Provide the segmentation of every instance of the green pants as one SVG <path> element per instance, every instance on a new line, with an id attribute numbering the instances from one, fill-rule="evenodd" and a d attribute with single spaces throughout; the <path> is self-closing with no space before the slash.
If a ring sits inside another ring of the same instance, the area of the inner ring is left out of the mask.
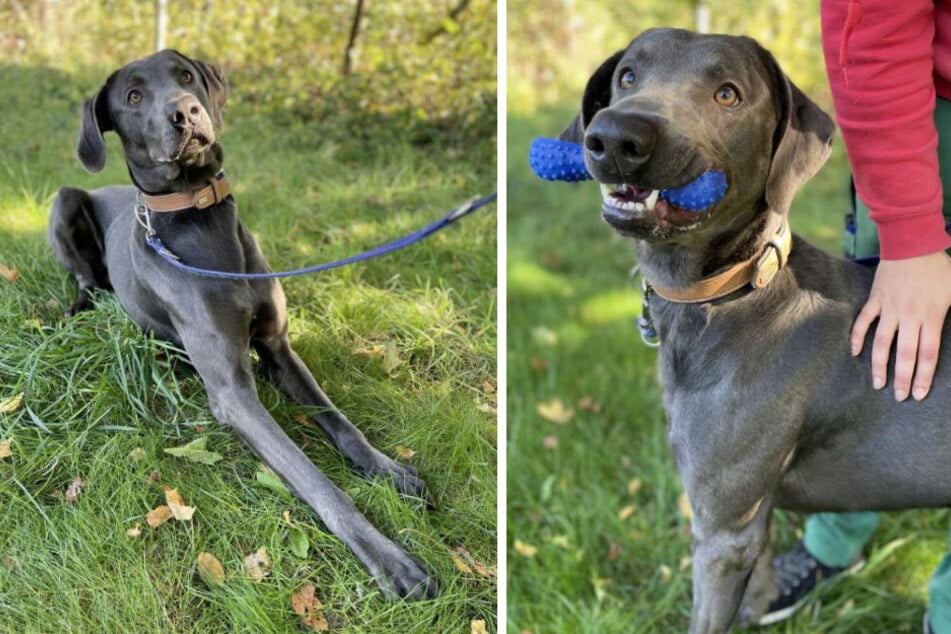
<path id="1" fill-rule="evenodd" d="M 804 540 L 805 548 L 826 566 L 847 567 L 857 558 L 879 523 L 878 513 L 862 512 L 860 513 L 818 514 L 807 518 Z M 860 260 L 877 257 L 879 250 L 877 230 L 870 218 L 868 207 L 855 195 L 854 212 L 847 222 L 843 246 L 847 257 Z M 951 552 L 943 558 L 929 582 L 929 615 L 932 629 L 938 634 L 951 634 Z M 938 150 L 940 175 L 944 188 L 944 211 L 946 220 L 951 220 L 951 124 L 951 101 L 938 98 L 935 111 L 935 121 L 939 136 Z M 949 545 L 951 545 L 951 531 L 949 531 Z"/>

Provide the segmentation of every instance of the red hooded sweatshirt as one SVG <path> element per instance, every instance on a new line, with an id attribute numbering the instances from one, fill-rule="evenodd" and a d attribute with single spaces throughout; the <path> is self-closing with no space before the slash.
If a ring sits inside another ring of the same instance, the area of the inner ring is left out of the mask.
<path id="1" fill-rule="evenodd" d="M 939 0 L 822 0 L 821 14 L 823 47 L 837 118 L 859 196 L 867 204 L 878 229 L 882 259 L 894 260 L 924 255 L 951 248 L 942 213 L 943 198 L 937 158 L 937 135 L 933 117 L 936 95 L 951 100 L 951 2 Z"/>

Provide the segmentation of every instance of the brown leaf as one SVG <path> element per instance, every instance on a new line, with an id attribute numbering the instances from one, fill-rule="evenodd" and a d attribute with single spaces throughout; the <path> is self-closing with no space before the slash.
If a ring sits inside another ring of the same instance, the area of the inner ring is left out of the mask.
<path id="1" fill-rule="evenodd" d="M 314 585 L 309 583 L 302 586 L 297 592 L 293 593 L 291 597 L 292 607 L 295 613 L 300 617 L 303 624 L 312 629 L 318 631 L 329 631 L 329 624 L 322 611 L 323 605 L 321 601 L 316 595 Z"/>
<path id="2" fill-rule="evenodd" d="M 11 444 L 13 440 L 12 436 L 0 441 L 0 459 L 6 458 L 12 456 Z"/>
<path id="3" fill-rule="evenodd" d="M 536 409 L 539 415 L 551 422 L 558 424 L 566 424 L 574 417 L 575 411 L 573 408 L 566 408 L 563 402 L 560 398 L 555 398 L 550 401 L 537 404 Z"/>
<path id="4" fill-rule="evenodd" d="M 255 582 L 259 582 L 271 573 L 271 563 L 265 547 L 263 547 L 244 558 L 245 568 L 248 574 Z"/>
<path id="5" fill-rule="evenodd" d="M 12 283 L 16 282 L 20 275 L 19 271 L 15 268 L 10 268 L 3 264 L 0 264 L 0 276 L 6 279 L 7 281 Z"/>
<path id="6" fill-rule="evenodd" d="M 494 577 L 497 572 L 484 564 L 475 560 L 466 548 L 462 546 L 459 546 L 454 549 L 453 559 L 456 566 L 462 573 L 466 571 L 458 564 L 461 563 L 468 570 L 470 575 L 473 570 L 477 574 L 483 577 Z M 461 558 L 462 562 L 456 562 L 457 558 Z"/>
<path id="7" fill-rule="evenodd" d="M 533 357 L 531 360 L 531 367 L 533 371 L 539 373 L 544 371 L 548 369 L 549 365 L 549 361 L 545 359 L 537 357 Z"/>
<path id="8" fill-rule="evenodd" d="M 589 396 L 583 396 L 577 403 L 577 407 L 582 410 L 594 413 L 600 412 L 601 408 L 601 404 Z"/>
<path id="9" fill-rule="evenodd" d="M 225 573 L 222 565 L 218 559 L 209 552 L 203 552 L 198 555 L 197 562 L 197 568 L 199 575 L 208 587 L 222 586 L 225 581 Z"/>
<path id="10" fill-rule="evenodd" d="M 473 571 L 472 570 L 459 555 L 454 552 L 451 555 L 454 564 L 458 571 L 465 575 L 472 575 Z"/>
<path id="11" fill-rule="evenodd" d="M 477 620 L 472 620 L 470 626 L 470 634 L 487 634 L 486 623 L 483 619 L 479 619 Z"/>
<path id="12" fill-rule="evenodd" d="M 165 493 L 166 503 L 173 517 L 179 521 L 190 521 L 195 511 L 195 507 L 185 505 L 179 493 L 174 489 L 163 486 Z"/>
<path id="13" fill-rule="evenodd" d="M 146 516 L 146 520 L 150 527 L 154 529 L 172 518 L 173 516 L 171 509 L 167 506 L 161 505 L 149 512 Z"/>
<path id="14" fill-rule="evenodd" d="M 396 456 L 398 460 L 408 460 L 414 457 L 418 453 L 414 450 L 397 444 L 396 449 Z"/>
<path id="15" fill-rule="evenodd" d="M 68 503 L 72 503 L 76 502 L 83 489 L 86 485 L 87 481 L 80 478 L 75 478 L 68 487 L 65 494 L 65 498 Z"/>
<path id="16" fill-rule="evenodd" d="M 481 386 L 484 393 L 489 394 L 493 394 L 497 392 L 497 384 L 495 380 L 490 379 L 486 379 L 482 381 Z"/>
<path id="17" fill-rule="evenodd" d="M 614 561 L 618 559 L 620 555 L 620 546 L 617 542 L 613 542 L 610 544 L 609 551 L 607 557 L 607 561 Z"/>

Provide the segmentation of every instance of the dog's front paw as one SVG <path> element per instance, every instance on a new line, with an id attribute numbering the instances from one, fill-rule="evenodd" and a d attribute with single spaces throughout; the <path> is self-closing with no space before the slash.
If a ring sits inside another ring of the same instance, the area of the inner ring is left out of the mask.
<path id="1" fill-rule="evenodd" d="M 82 312 L 94 309 L 91 292 L 87 289 L 80 289 L 77 300 L 65 313 L 65 317 L 68 319 Z"/>
<path id="2" fill-rule="evenodd" d="M 401 550 L 396 549 L 396 554 L 391 555 L 387 560 L 380 563 L 379 570 L 375 575 L 375 579 L 383 594 L 390 600 L 416 601 L 436 598 L 439 592 L 437 580 L 427 572 L 420 562 Z"/>
<path id="3" fill-rule="evenodd" d="M 426 482 L 420 477 L 417 471 L 413 466 L 400 463 L 387 457 L 381 453 L 377 452 L 377 456 L 372 465 L 363 467 L 364 473 L 369 477 L 382 477 L 392 479 L 398 490 L 404 495 L 426 500 L 430 507 L 434 506 L 432 502 L 428 497 Z"/>

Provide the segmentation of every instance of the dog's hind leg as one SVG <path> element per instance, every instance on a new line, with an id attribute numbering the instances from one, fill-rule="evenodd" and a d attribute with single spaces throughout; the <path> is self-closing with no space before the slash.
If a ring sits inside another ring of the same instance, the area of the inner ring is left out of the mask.
<path id="1" fill-rule="evenodd" d="M 391 477 L 402 494 L 426 499 L 426 486 L 413 467 L 401 464 L 383 454 L 369 443 L 362 432 L 339 411 L 321 389 L 302 361 L 291 349 L 284 325 L 280 332 L 253 340 L 252 344 L 259 354 L 267 374 L 296 402 L 319 409 L 312 418 L 331 438 L 344 455 L 362 472 L 371 477 Z"/>
<path id="2" fill-rule="evenodd" d="M 67 317 L 92 308 L 91 293 L 96 288 L 111 290 L 108 273 L 104 260 L 101 231 L 95 219 L 94 204 L 88 193 L 81 189 L 65 187 L 59 191 L 53 203 L 48 232 L 48 239 L 60 264 L 74 276 L 78 285 L 78 299 L 66 312 Z"/>

